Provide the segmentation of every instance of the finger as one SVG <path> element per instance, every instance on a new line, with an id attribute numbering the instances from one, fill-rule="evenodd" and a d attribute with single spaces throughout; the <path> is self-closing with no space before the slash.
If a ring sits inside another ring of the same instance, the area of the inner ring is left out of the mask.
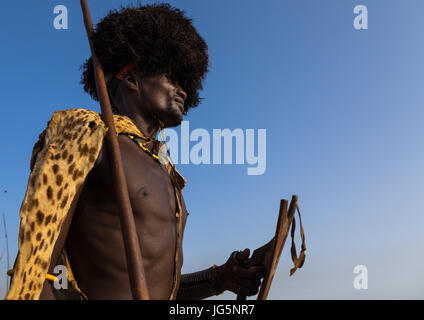
<path id="1" fill-rule="evenodd" d="M 243 278 L 247 278 L 251 279 L 260 278 L 264 277 L 265 273 L 265 267 L 261 266 L 252 266 L 247 268 L 240 266 L 234 266 L 234 271 L 239 277 Z"/>
<path id="2" fill-rule="evenodd" d="M 245 296 L 249 296 L 251 292 L 251 290 L 248 290 L 250 289 L 237 284 L 235 284 L 233 289 L 231 291 L 237 294 L 238 295 Z"/>
<path id="3" fill-rule="evenodd" d="M 234 288 L 236 289 L 232 292 L 238 293 L 236 294 L 244 296 L 249 296 L 256 295 L 259 291 L 259 286 L 255 287 L 248 287 L 240 284 L 236 284 Z"/>
<path id="4" fill-rule="evenodd" d="M 251 280 L 247 278 L 237 278 L 235 281 L 237 285 L 242 287 L 250 289 L 254 287 L 254 282 Z"/>
<path id="5" fill-rule="evenodd" d="M 255 291 L 260 286 L 261 282 L 260 280 L 256 279 L 255 279 L 240 278 L 236 280 L 237 285 L 242 286 L 240 287 L 248 288 L 250 292 L 251 291 Z"/>
<path id="6" fill-rule="evenodd" d="M 266 274 L 266 268 L 263 266 L 257 266 L 256 269 L 257 267 L 256 271 L 256 275 L 261 278 L 263 278 Z"/>
<path id="7" fill-rule="evenodd" d="M 258 294 L 259 290 L 259 287 L 255 287 L 257 288 L 253 288 L 249 293 L 247 296 L 252 296 Z"/>
<path id="8" fill-rule="evenodd" d="M 262 265 L 258 265 L 254 266 L 250 266 L 248 269 L 251 274 L 259 278 L 263 278 L 265 276 L 266 272 L 266 267 Z"/>
<path id="9" fill-rule="evenodd" d="M 250 251 L 247 247 L 246 249 L 242 251 L 237 253 L 236 257 L 237 261 L 242 262 L 249 258 L 250 254 Z"/>

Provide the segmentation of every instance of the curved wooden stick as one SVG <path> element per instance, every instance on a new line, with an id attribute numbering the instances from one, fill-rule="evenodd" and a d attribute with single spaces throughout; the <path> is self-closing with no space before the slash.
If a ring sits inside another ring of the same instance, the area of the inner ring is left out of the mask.
<path id="1" fill-rule="evenodd" d="M 134 299 L 139 300 L 148 300 L 149 296 L 144 271 L 143 262 L 130 201 L 125 177 L 122 162 L 112 111 L 102 66 L 98 58 L 95 53 L 94 47 L 92 42 L 93 26 L 87 2 L 87 0 L 80 0 L 83 13 L 85 26 L 91 50 L 95 73 L 97 91 L 100 103 L 102 114 L 102 118 L 108 128 L 107 137 L 109 158 L 113 174 L 113 177 L 120 214 L 121 228 L 125 246 L 131 291 Z"/>
<path id="2" fill-rule="evenodd" d="M 293 194 L 289 207 L 288 204 L 288 200 L 281 199 L 279 212 L 275 234 L 272 240 L 265 245 L 255 250 L 250 258 L 254 266 L 255 265 L 266 260 L 266 274 L 262 282 L 259 293 L 256 300 L 266 300 L 268 295 L 275 272 L 289 231 L 294 218 L 298 196 Z M 237 300 L 246 300 L 246 296 L 237 295 Z M 270 251 L 269 261 L 265 258 Z M 273 247 L 269 247 L 271 243 Z"/>
<path id="3" fill-rule="evenodd" d="M 296 208 L 296 204 L 298 199 L 298 195 L 293 195 L 289 207 L 287 211 L 288 200 L 281 199 L 280 206 L 280 211 L 276 229 L 275 238 L 275 245 L 272 257 L 271 264 L 264 278 L 258 295 L 257 300 L 266 300 L 268 295 L 273 278 L 281 255 L 291 225 L 293 221 Z"/>

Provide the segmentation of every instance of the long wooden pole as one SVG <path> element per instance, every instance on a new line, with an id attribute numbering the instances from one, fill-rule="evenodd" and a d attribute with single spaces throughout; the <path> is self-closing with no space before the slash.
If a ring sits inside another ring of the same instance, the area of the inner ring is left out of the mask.
<path id="1" fill-rule="evenodd" d="M 280 213 L 277 225 L 275 239 L 275 244 L 273 256 L 271 261 L 271 265 L 266 274 L 264 278 L 258 295 L 257 300 L 266 300 L 270 289 L 271 283 L 273 279 L 279 260 L 281 254 L 291 225 L 293 221 L 297 203 L 298 199 L 298 195 L 293 195 L 287 212 L 287 207 L 288 201 L 283 199 L 280 203 Z"/>
<path id="2" fill-rule="evenodd" d="M 266 300 L 282 251 L 293 220 L 298 198 L 298 195 L 293 195 L 288 209 L 288 200 L 281 199 L 280 204 L 280 208 L 277 223 L 275 235 L 271 241 L 273 241 L 273 246 L 269 249 L 269 243 L 255 250 L 251 258 L 250 258 L 254 265 L 263 262 L 268 251 L 272 250 L 270 261 L 265 263 L 267 270 L 258 295 L 257 300 Z M 237 295 L 237 300 L 246 300 L 246 296 L 241 295 Z"/>
<path id="3" fill-rule="evenodd" d="M 7 269 L 8 271 L 10 267 L 9 262 L 9 254 L 8 237 L 6 223 L 5 215 L 3 212 L 3 220 L 5 236 L 6 243 L 7 263 Z M 7 280 L 7 276 L 6 279 L 6 286 L 7 292 L 9 289 L 9 282 Z"/>
<path id="4" fill-rule="evenodd" d="M 85 26 L 90 45 L 95 72 L 96 80 L 96 85 L 102 113 L 102 118 L 108 128 L 107 136 L 108 150 L 113 177 L 120 214 L 120 219 L 127 260 L 127 266 L 129 274 L 129 279 L 133 298 L 137 300 L 148 300 L 149 296 L 144 271 L 143 262 L 130 201 L 125 177 L 122 162 L 114 121 L 103 70 L 101 63 L 95 53 L 94 47 L 92 42 L 93 26 L 87 0 L 80 0 L 83 13 Z"/>

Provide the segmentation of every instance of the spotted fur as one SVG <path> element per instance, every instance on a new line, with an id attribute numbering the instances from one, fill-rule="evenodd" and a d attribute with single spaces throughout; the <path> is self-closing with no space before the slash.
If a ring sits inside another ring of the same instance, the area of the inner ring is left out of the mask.
<path id="1" fill-rule="evenodd" d="M 47 127 L 40 136 L 38 141 L 34 146 L 31 161 L 31 172 L 26 193 L 20 211 L 19 249 L 14 268 L 14 273 L 10 289 L 5 299 L 39 299 L 55 243 L 74 197 L 79 188 L 92 168 L 100 152 L 107 129 L 98 113 L 83 109 L 70 109 L 55 112 Z M 125 116 L 115 115 L 114 119 L 117 133 L 127 132 L 139 136 L 143 136 L 131 120 Z M 182 183 L 186 182 L 181 175 Z"/>

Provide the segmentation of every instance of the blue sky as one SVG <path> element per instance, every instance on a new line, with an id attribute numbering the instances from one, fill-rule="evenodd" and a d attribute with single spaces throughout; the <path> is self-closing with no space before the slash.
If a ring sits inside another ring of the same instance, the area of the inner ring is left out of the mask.
<path id="1" fill-rule="evenodd" d="M 184 273 L 224 263 L 232 251 L 261 246 L 273 236 L 280 199 L 298 195 L 307 241 L 305 266 L 289 278 L 291 265 L 288 244 L 283 252 L 269 296 L 274 299 L 420 299 L 424 293 L 423 259 L 420 254 L 424 248 L 423 222 L 424 162 L 422 122 L 423 117 L 424 85 L 424 22 L 421 15 L 424 5 L 422 1 L 379 0 L 367 1 L 308 0 L 294 1 L 254 0 L 213 1 L 177 0 L 169 3 L 186 11 L 209 46 L 211 65 L 202 94 L 204 102 L 186 116 L 191 128 L 267 129 L 267 171 L 261 176 L 248 176 L 244 165 L 179 165 L 180 172 L 189 180 L 183 194 L 190 214 L 184 238 Z M 42 2 L 24 1 L 7 2 L 0 14 L 2 76 L 0 82 L 2 97 L 0 179 L 0 211 L 6 215 L 12 264 L 16 255 L 20 205 L 25 193 L 32 147 L 55 110 L 78 107 L 99 111 L 99 105 L 81 90 L 79 67 L 90 55 L 78 1 L 47 0 Z M 110 10 L 131 1 L 105 0 L 88 2 L 95 23 Z M 368 7 L 370 29 L 359 31 L 353 28 L 353 8 L 360 3 Z M 68 6 L 69 30 L 55 30 L 53 8 L 60 4 Z M 368 290 L 356 290 L 353 286 L 355 265 L 366 265 L 368 270 Z M 6 278 L 5 252 L 0 262 L 0 294 L 4 297 Z M 4 231 L 1 225 L 0 254 L 5 248 Z M 225 293 L 221 298 L 235 299 L 235 294 Z"/>

